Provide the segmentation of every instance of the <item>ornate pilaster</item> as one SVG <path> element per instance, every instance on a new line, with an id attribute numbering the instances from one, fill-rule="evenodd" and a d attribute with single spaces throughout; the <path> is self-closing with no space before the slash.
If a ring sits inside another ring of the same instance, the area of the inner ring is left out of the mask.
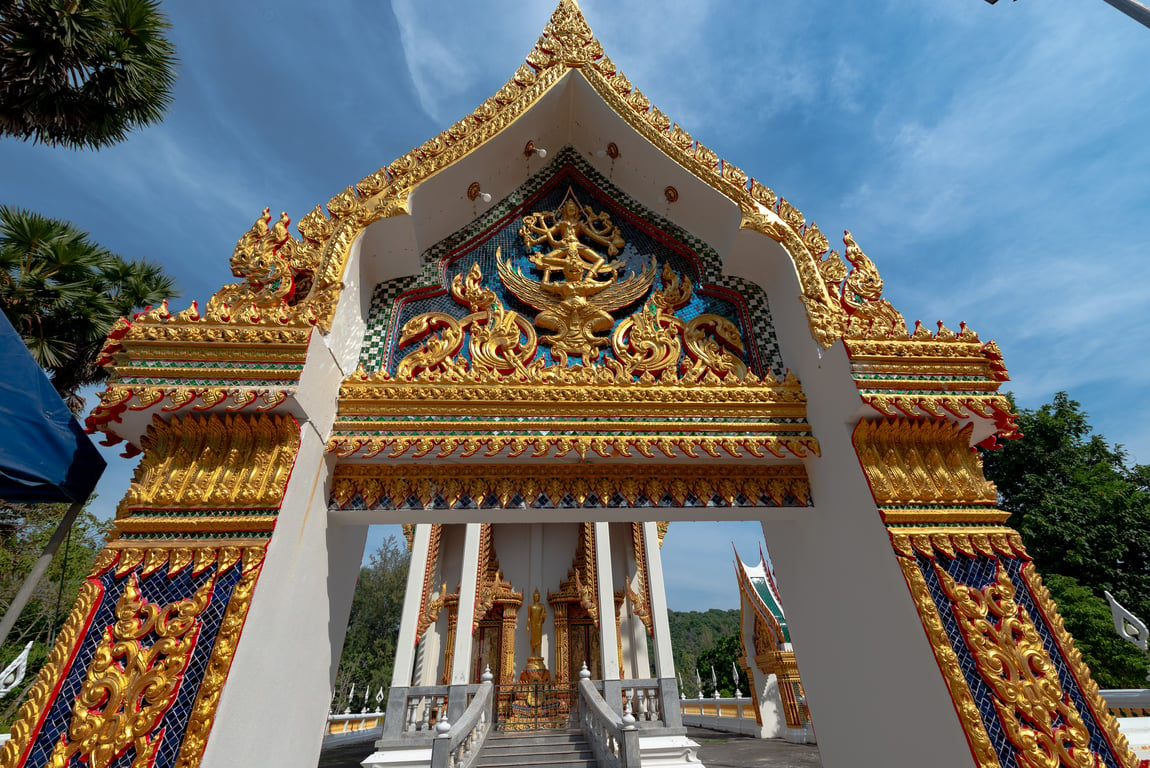
<path id="1" fill-rule="evenodd" d="M 860 422 L 854 433 L 854 445 L 887 528 L 896 557 L 978 766 L 1022 765 L 1075 766 L 1116 765 L 1132 768 L 1137 762 L 1102 699 L 1016 531 L 1001 524 L 1008 516 L 994 507 L 997 492 L 982 474 L 981 463 L 970 444 L 971 426 L 961 429 L 948 421 L 898 419 Z"/>
<path id="2" fill-rule="evenodd" d="M 136 764 L 160 767 L 191 768 L 200 762 L 248 610 L 300 442 L 300 428 L 291 416 L 213 415 L 155 420 L 141 440 L 144 455 L 118 511 L 110 543 L 99 555 L 45 665 L 32 688 L 0 756 L 3 765 L 73 765 L 77 759 L 93 766 L 108 766 L 127 753 Z"/>

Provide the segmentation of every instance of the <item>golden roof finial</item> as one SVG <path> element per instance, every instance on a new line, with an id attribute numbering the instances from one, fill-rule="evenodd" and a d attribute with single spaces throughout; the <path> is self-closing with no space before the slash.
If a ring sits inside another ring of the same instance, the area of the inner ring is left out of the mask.
<path id="1" fill-rule="evenodd" d="M 528 59 L 528 63 L 540 70 L 545 69 L 560 63 L 573 68 L 579 68 L 602 57 L 603 53 L 602 47 L 596 39 L 576 0 L 561 0 Z"/>

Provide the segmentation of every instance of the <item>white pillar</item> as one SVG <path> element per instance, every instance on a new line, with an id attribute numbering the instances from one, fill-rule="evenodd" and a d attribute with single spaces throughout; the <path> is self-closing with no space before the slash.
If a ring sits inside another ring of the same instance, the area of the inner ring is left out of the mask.
<path id="1" fill-rule="evenodd" d="M 406 688 L 412 685 L 412 673 L 417 640 L 416 633 L 426 567 L 429 555 L 431 524 L 417 524 L 414 531 L 412 551 L 410 562 L 392 680 L 391 686 L 397 688 Z"/>
<path id="2" fill-rule="evenodd" d="M 470 682 L 469 678 L 475 617 L 475 605 L 478 583 L 478 568 L 481 527 L 480 523 L 470 523 L 466 525 L 460 587 L 460 594 L 457 615 L 455 646 L 450 681 L 451 686 L 466 685 Z"/>
<path id="3" fill-rule="evenodd" d="M 618 647 L 618 640 L 615 617 L 612 562 L 609 523 L 597 521 L 594 525 L 595 535 L 595 550 L 598 590 L 601 667 L 604 680 L 619 680 Z"/>
<path id="4" fill-rule="evenodd" d="M 332 526 L 327 515 L 327 490 L 333 459 L 310 424 L 304 424 L 299 452 L 248 612 L 200 765 L 206 768 L 222 768 L 238 765 L 272 765 L 300 768 L 315 765 L 320 750 L 327 708 L 367 532 L 365 526 Z M 271 701 L 291 703 L 278 709 L 273 719 L 259 713 Z"/>
<path id="5" fill-rule="evenodd" d="M 655 656 L 657 678 L 668 679 L 675 677 L 675 672 L 668 617 L 668 612 L 658 536 L 657 523 L 652 521 L 642 522 L 643 543 L 646 551 L 650 597 L 650 608 L 654 630 L 653 645 Z"/>

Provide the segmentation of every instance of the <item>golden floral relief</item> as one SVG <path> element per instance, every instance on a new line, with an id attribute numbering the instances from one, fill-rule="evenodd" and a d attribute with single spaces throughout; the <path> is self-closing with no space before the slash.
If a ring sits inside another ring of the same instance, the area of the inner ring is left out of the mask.
<path id="1" fill-rule="evenodd" d="M 64 768 L 76 754 L 92 768 L 106 768 L 133 746 L 135 750 L 132 768 L 145 768 L 152 764 L 159 742 L 154 733 L 164 715 L 173 703 L 190 655 L 196 644 L 200 622 L 198 618 L 210 601 L 215 577 L 209 578 L 191 597 L 161 607 L 141 597 L 137 574 L 131 573 L 115 609 L 117 621 L 105 630 L 75 703 L 68 733 L 56 746 L 49 760 L 50 768 Z M 155 639 L 147 646 L 143 643 L 153 635 Z"/>
<path id="2" fill-rule="evenodd" d="M 952 602 L 960 630 L 976 661 L 979 673 L 994 692 L 993 704 L 1008 738 L 1017 751 L 1016 758 L 1023 768 L 1093 768 L 1104 765 L 1102 758 L 1090 749 L 1090 733 L 1080 713 L 1063 688 L 1052 660 L 1031 617 L 1015 600 L 1015 587 L 1002 563 L 998 562 L 994 582 L 981 589 L 959 584 L 936 561 L 933 566 L 944 592 Z"/>

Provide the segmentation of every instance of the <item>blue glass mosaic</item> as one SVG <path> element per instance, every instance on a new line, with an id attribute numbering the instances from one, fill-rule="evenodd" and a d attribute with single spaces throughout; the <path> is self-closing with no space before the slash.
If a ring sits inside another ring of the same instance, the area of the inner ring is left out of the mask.
<path id="1" fill-rule="evenodd" d="M 1015 600 L 1032 620 L 1055 667 L 1064 692 L 1081 716 L 1090 734 L 1090 748 L 1099 755 L 1108 768 L 1118 768 L 1122 765 L 1087 703 L 1078 683 L 1068 666 L 1043 615 L 1039 610 L 1021 574 L 1021 568 L 1027 561 L 1017 558 L 970 557 L 959 553 L 954 560 L 939 555 L 936 562 L 957 582 L 980 590 L 994 582 L 998 563 L 1002 564 L 1015 588 Z M 1003 768 L 1018 768 L 1016 749 L 1009 741 L 994 706 L 993 690 L 979 672 L 976 661 L 961 632 L 951 601 L 946 595 L 929 558 L 916 552 L 917 561 L 975 701 L 982 715 L 983 722 Z"/>
<path id="2" fill-rule="evenodd" d="M 704 242 L 634 202 L 591 168 L 570 148 L 563 149 L 546 169 L 468 226 L 423 252 L 423 274 L 379 284 L 373 296 L 361 358 L 364 369 L 394 371 L 399 360 L 418 346 L 397 349 L 400 329 L 409 319 L 428 312 L 443 312 L 459 320 L 470 312 L 451 297 L 447 289 L 453 277 L 478 264 L 483 274 L 483 287 L 494 290 L 504 306 L 533 319 L 538 311 L 520 301 L 497 281 L 496 250 L 528 277 L 542 279 L 518 233 L 524 214 L 557 208 L 570 189 L 581 204 L 609 213 L 613 224 L 619 228 L 627 244 L 616 257 L 627 265 L 620 278 L 639 273 L 654 257 L 657 277 L 652 292 L 661 286 L 660 274 L 664 263 L 694 284 L 694 297 L 674 314 L 686 322 L 703 313 L 723 316 L 737 327 L 745 343 L 744 363 L 757 375 L 785 373 L 763 290 L 743 280 L 720 275 L 718 255 Z M 650 294 L 613 313 L 617 323 L 641 307 Z M 540 344 L 538 355 L 550 365 L 554 363 L 549 346 Z M 584 362 L 573 355 L 568 365 Z M 466 344 L 458 354 L 466 358 Z"/>
<path id="3" fill-rule="evenodd" d="M 162 734 L 152 768 L 170 768 L 175 764 L 197 694 L 211 655 L 223 616 L 235 587 L 243 572 L 238 563 L 217 579 L 208 605 L 198 617 L 201 622 L 195 647 L 190 656 L 174 701 L 161 720 L 155 734 Z M 72 719 L 72 708 L 106 628 L 115 622 L 115 607 L 129 578 L 128 574 L 116 579 L 114 567 L 97 578 L 104 590 L 72 664 L 55 697 L 29 751 L 25 765 L 30 768 L 46 765 L 54 747 L 67 732 Z M 169 578 L 166 565 L 139 581 L 141 595 L 145 600 L 163 606 L 192 596 L 216 572 L 218 565 L 214 564 L 194 577 L 190 566 Z M 110 768 L 128 768 L 136 758 L 135 746 L 130 747 L 111 764 Z M 87 765 L 77 753 L 67 764 L 81 768 Z M 157 638 L 154 634 L 143 641 L 146 645 Z"/>

